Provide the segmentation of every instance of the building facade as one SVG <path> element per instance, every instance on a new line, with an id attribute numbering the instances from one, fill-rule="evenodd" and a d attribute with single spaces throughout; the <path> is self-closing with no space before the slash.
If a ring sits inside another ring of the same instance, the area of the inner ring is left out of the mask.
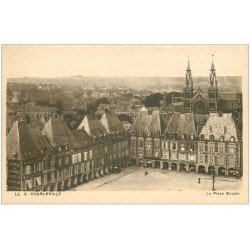
<path id="1" fill-rule="evenodd" d="M 129 164 L 128 133 L 124 130 L 122 125 L 114 114 L 109 114 L 102 119 L 106 126 L 103 126 L 98 119 L 95 122 L 100 125 L 99 130 L 90 130 L 87 132 L 82 128 L 70 131 L 62 117 L 51 117 L 42 130 L 42 131 L 27 124 L 23 121 L 15 123 L 7 136 L 7 191 L 37 191 L 41 190 L 46 191 L 62 191 L 71 189 L 83 183 L 121 169 Z M 94 118 L 84 117 L 85 121 L 97 119 Z"/>

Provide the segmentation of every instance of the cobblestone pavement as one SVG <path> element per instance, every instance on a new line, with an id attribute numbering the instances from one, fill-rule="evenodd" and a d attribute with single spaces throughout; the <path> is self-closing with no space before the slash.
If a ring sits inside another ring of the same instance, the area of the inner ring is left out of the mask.
<path id="1" fill-rule="evenodd" d="M 212 179 L 207 175 L 200 174 L 189 172 L 180 172 L 165 170 L 149 168 L 135 167 L 131 167 L 125 169 L 121 172 L 117 174 L 111 174 L 89 182 L 75 188 L 74 190 L 81 191 L 93 190 L 100 191 L 126 191 L 130 190 L 139 191 L 154 191 L 159 190 L 180 191 L 186 191 L 205 190 L 210 191 L 212 188 Z M 241 189 L 242 184 L 242 180 L 238 179 L 222 177 L 216 177 L 215 182 L 215 187 L 216 191 L 222 191 L 233 190 L 237 191 Z M 200 184 L 198 184 L 198 178 L 200 178 Z M 146 171 L 149 174 L 145 174 Z"/>

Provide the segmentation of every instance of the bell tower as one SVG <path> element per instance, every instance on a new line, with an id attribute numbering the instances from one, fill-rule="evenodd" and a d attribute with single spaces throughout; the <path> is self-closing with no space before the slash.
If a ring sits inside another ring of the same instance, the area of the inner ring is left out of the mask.
<path id="1" fill-rule="evenodd" d="M 214 55 L 212 55 L 212 62 L 210 72 L 210 79 L 209 77 L 210 87 L 208 89 L 208 108 L 209 112 L 217 112 L 218 108 L 218 88 L 217 86 L 218 82 L 216 78 L 216 70 L 214 66 Z"/>
<path id="2" fill-rule="evenodd" d="M 189 56 L 188 58 L 188 63 L 186 71 L 186 75 L 185 82 L 186 86 L 183 88 L 184 98 L 184 102 L 183 106 L 185 114 L 186 113 L 191 113 L 192 111 L 192 107 L 193 89 L 193 83 L 191 69 L 190 70 Z"/>

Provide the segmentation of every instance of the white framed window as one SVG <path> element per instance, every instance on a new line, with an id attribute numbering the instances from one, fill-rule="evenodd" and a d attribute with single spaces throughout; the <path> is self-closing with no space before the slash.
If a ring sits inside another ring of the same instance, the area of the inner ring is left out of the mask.
<path id="1" fill-rule="evenodd" d="M 77 156 L 77 161 L 80 162 L 81 162 L 81 153 L 78 153 Z"/>
<path id="2" fill-rule="evenodd" d="M 235 152 L 235 148 L 231 146 L 230 148 L 229 146 L 229 153 L 234 154 Z"/>
<path id="3" fill-rule="evenodd" d="M 89 158 L 92 159 L 93 155 L 93 151 L 91 149 L 89 152 Z"/>
<path id="4" fill-rule="evenodd" d="M 87 151 L 85 151 L 84 154 L 84 160 L 87 161 Z"/>

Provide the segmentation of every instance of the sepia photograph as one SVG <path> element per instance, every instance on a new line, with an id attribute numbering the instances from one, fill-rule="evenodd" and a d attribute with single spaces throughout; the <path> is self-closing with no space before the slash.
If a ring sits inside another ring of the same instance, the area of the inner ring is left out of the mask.
<path id="1" fill-rule="evenodd" d="M 4 203 L 192 203 L 248 203 L 248 101 L 248 45 L 2 45 L 3 80 L 2 147 L 3 152 L 2 163 L 2 195 Z"/>

